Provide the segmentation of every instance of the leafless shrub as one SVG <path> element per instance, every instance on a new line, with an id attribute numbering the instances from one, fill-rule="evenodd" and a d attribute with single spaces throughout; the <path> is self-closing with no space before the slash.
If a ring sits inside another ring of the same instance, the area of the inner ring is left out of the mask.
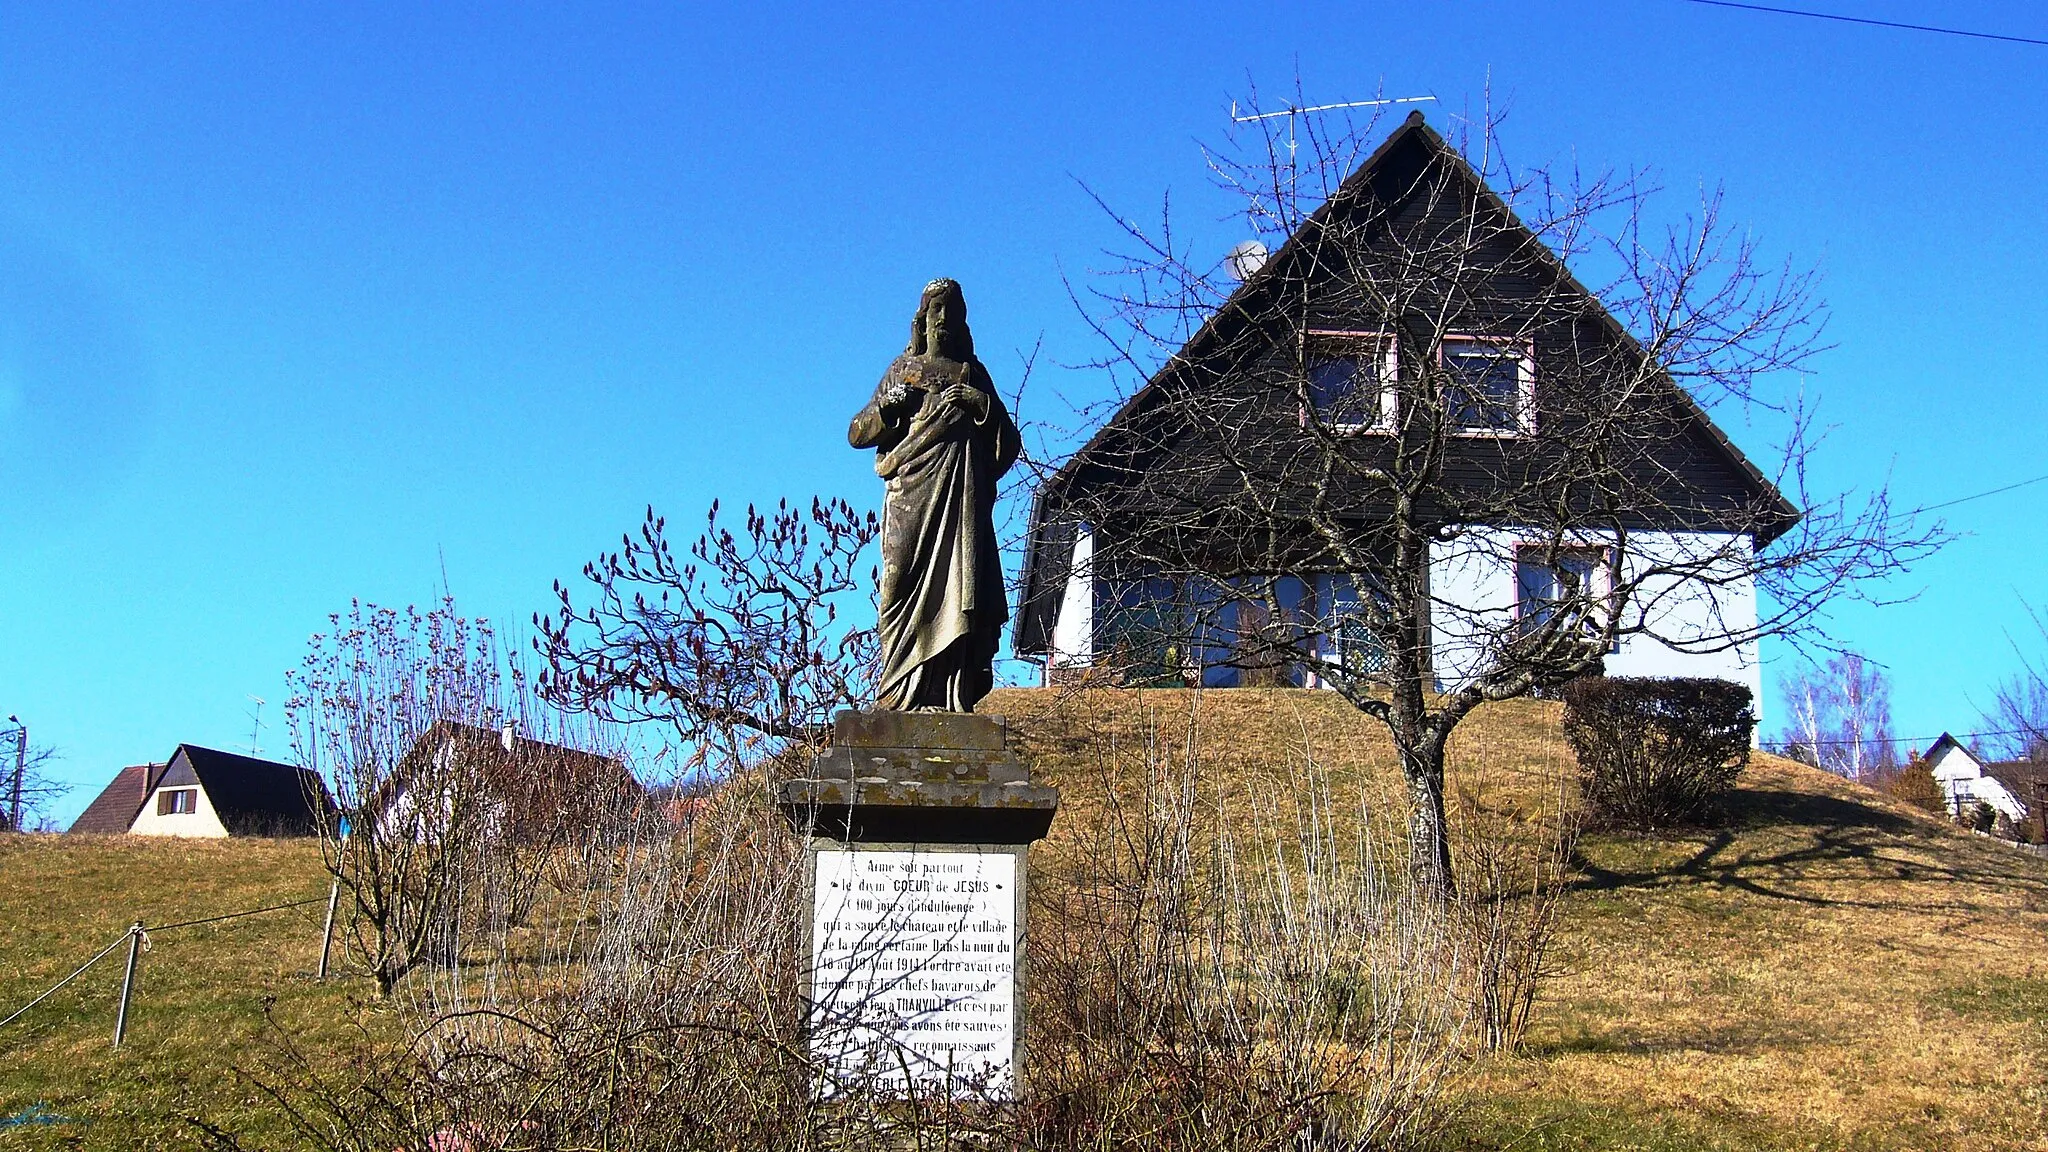
<path id="1" fill-rule="evenodd" d="M 1579 805 L 1567 777 L 1557 775 L 1536 782 L 1536 797 L 1500 797 L 1498 784 L 1484 777 L 1460 791 L 1453 813 L 1455 848 L 1469 878 L 1456 903 L 1467 940 L 1470 993 L 1480 1049 L 1489 1052 L 1516 1052 L 1525 1039 L 1543 983 L 1565 973 L 1554 948 L 1580 829 Z"/>
<path id="2" fill-rule="evenodd" d="M 1031 1060 L 1022 1135 L 1030 1148 L 1339 1149 L 1398 1146 L 1428 1130 L 1465 1016 L 1455 987 L 1463 972 L 1454 927 L 1441 905 L 1378 855 L 1379 814 L 1332 780 L 1306 745 L 1257 799 L 1221 787 L 1222 766 L 1202 762 L 1196 711 L 1175 738 L 1153 728 L 1141 745 L 1096 742 L 1094 773 L 1104 801 L 1101 812 L 1073 816 L 1059 858 L 1044 865 L 1031 913 Z"/>
<path id="3" fill-rule="evenodd" d="M 420 964 L 454 965 L 471 943 L 501 947 L 506 933 L 526 919 L 559 853 L 634 804 L 638 787 L 616 758 L 599 749 L 603 734 L 537 702 L 524 675 L 505 661 L 488 621 L 465 619 L 446 601 L 424 613 L 357 604 L 311 640 L 303 665 L 292 673 L 287 713 L 295 756 L 331 782 L 337 806 L 320 806 L 323 860 L 346 899 L 341 920 L 345 954 L 362 963 L 384 996 Z"/>
<path id="4" fill-rule="evenodd" d="M 1430 1130 L 1467 1014 L 1463 941 L 1455 918 L 1378 851 L 1401 833 L 1327 772 L 1304 744 L 1270 782 L 1284 802 L 1249 803 L 1212 786 L 1220 766 L 1201 762 L 1191 716 L 1184 744 L 1098 745 L 1103 804 L 1078 807 L 1059 844 L 1036 849 L 1024 988 L 1027 1050 L 1016 1102 L 899 1096 L 884 1083 L 847 1085 L 821 1103 L 800 979 L 809 949 L 800 935 L 806 853 L 772 807 L 773 765 L 753 763 L 701 793 L 676 825 L 628 817 L 554 856 L 555 884 L 498 947 L 404 981 L 387 1002 L 399 1027 L 339 1071 L 315 1058 L 279 1059 L 260 1081 L 309 1146 L 351 1152 L 437 1149 L 729 1148 L 1356 1149 L 1403 1146 Z"/>
<path id="5" fill-rule="evenodd" d="M 1748 762 L 1755 720 L 1749 688 L 1719 679 L 1678 678 L 1588 678 L 1566 686 L 1562 731 L 1578 762 L 1579 791 L 1586 818 L 1605 825 L 1646 830 L 1698 821 L 1713 813 Z"/>
<path id="6" fill-rule="evenodd" d="M 704 794 L 681 825 L 624 819 L 560 863 L 582 879 L 537 907 L 533 923 L 498 952 L 404 985 L 395 998 L 400 1038 L 376 1037 L 362 1061 L 338 1073 L 305 1056 L 277 1062 L 261 1081 L 310 1146 L 354 1152 L 413 1150 L 639 1148 L 820 1148 L 848 1117 L 814 1110 L 797 985 L 803 852 L 768 804 L 766 778 L 755 773 Z"/>
<path id="7" fill-rule="evenodd" d="M 641 530 L 622 539 L 621 548 L 584 566 L 587 599 L 580 605 L 570 589 L 556 582 L 556 612 L 535 617 L 536 647 L 546 664 L 541 680 L 543 696 L 566 707 L 622 722 L 657 721 L 671 728 L 694 764 L 755 758 L 818 739 L 833 710 L 869 700 L 876 656 L 876 632 L 852 623 L 867 610 L 874 585 L 873 568 L 862 571 L 862 556 L 880 529 L 877 517 L 839 500 L 814 500 L 807 511 L 784 504 L 763 512 L 750 506 L 738 533 L 720 525 L 717 502 L 709 510 L 704 531 L 679 559 L 667 536 L 666 521 L 650 508 Z"/>

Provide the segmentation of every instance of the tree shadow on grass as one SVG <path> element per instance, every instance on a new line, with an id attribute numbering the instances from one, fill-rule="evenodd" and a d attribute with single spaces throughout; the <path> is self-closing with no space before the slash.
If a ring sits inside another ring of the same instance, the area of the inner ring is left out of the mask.
<path id="1" fill-rule="evenodd" d="M 2048 868 L 2031 858 L 1994 845 L 1972 843 L 1904 816 L 1856 800 L 1812 792 L 1769 789 L 1741 789 L 1729 796 L 1719 827 L 1648 836 L 1663 843 L 1688 843 L 1706 837 L 1690 855 L 1679 862 L 1639 868 L 1607 868 L 1578 852 L 1574 890 L 1598 892 L 1698 884 L 1808 905 L 1903 909 L 1965 902 L 1952 886 L 1939 901 L 1906 897 L 1936 895 L 1930 885 L 1971 885 L 2024 896 L 2031 903 L 2048 903 Z M 1890 884 L 1899 899 L 1845 898 L 1812 890 L 1821 882 Z"/>
<path id="2" fill-rule="evenodd" d="M 1761 1014 L 1734 1014 L 1713 1024 L 1692 1023 L 1674 1031 L 1658 1028 L 1659 1021 L 1611 1022 L 1603 1027 L 1582 1021 L 1562 1025 L 1555 1035 L 1532 1036 L 1524 1051 L 1539 1058 L 1573 1054 L 1616 1054 L 1640 1056 L 1680 1053 L 1749 1057 L 1774 1052 L 1785 1052 L 1838 1042 L 1839 1038 L 1826 1021 L 1797 1021 L 1784 1015 Z"/>

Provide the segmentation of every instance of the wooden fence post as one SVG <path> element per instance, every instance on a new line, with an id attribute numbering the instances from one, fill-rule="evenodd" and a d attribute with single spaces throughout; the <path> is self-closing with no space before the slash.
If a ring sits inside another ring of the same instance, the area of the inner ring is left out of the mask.
<path id="1" fill-rule="evenodd" d="M 338 878 L 332 885 L 326 911 L 321 952 L 319 958 L 316 975 L 316 981 L 324 981 L 327 977 L 329 969 L 329 958 L 338 899 L 339 883 Z"/>
<path id="2" fill-rule="evenodd" d="M 144 923 L 139 920 L 133 923 L 129 931 L 129 947 L 113 1037 L 113 1047 L 119 1048 L 123 1040 L 130 1005 L 132 991 L 143 935 Z"/>

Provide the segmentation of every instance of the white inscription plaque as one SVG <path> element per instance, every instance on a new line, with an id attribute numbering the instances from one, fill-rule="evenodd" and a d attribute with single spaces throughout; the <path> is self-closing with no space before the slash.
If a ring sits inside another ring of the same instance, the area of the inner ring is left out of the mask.
<path id="1" fill-rule="evenodd" d="M 825 1095 L 870 1088 L 901 1093 L 907 1078 L 959 1094 L 1006 1098 L 1010 1091 L 1015 1039 L 1016 857 L 1010 853 L 823 850 L 816 852 L 811 1036 L 814 1054 L 826 1071 Z"/>

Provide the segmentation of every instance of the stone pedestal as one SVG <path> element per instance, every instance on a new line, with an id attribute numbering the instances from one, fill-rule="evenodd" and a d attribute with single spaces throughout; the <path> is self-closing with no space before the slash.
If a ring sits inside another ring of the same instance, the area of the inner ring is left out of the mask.
<path id="1" fill-rule="evenodd" d="M 1012 753 L 1001 718 L 965 714 L 844 711 L 835 716 L 832 745 L 818 757 L 809 776 L 783 783 L 781 809 L 810 847 L 811 1046 L 826 1074 L 822 1096 L 857 1090 L 903 1091 L 907 1078 L 960 1095 L 1001 1099 L 1010 1094 L 1021 1055 L 1026 848 L 1046 833 L 1057 806 L 1058 790 L 1031 782 L 1027 767 Z"/>

